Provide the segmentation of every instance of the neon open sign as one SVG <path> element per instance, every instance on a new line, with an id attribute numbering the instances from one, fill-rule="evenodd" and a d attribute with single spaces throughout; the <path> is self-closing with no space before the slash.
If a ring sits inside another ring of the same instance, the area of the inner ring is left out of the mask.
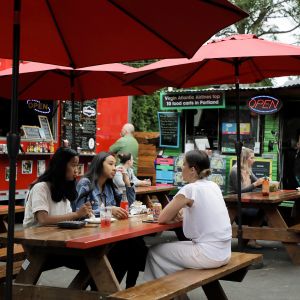
<path id="1" fill-rule="evenodd" d="M 39 113 L 45 114 L 49 114 L 51 110 L 50 109 L 49 105 L 46 103 L 42 103 L 41 101 L 37 100 L 30 99 L 26 101 L 29 109 L 32 109 Z"/>
<path id="2" fill-rule="evenodd" d="M 248 105 L 249 109 L 256 113 L 261 114 L 272 114 L 277 112 L 281 109 L 282 105 L 282 102 L 278 99 L 275 98 L 271 96 L 256 96 L 248 100 L 247 107 Z"/>

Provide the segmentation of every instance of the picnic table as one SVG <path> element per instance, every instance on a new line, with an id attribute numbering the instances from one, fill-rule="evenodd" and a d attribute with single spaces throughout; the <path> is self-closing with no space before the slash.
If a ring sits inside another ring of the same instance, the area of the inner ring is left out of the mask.
<path id="1" fill-rule="evenodd" d="M 137 187 L 135 191 L 136 191 L 136 198 L 147 204 L 151 199 L 152 196 L 156 196 L 158 200 L 162 205 L 162 207 L 164 207 L 168 204 L 169 200 L 168 196 L 169 192 L 173 191 L 177 189 L 177 187 L 173 186 L 148 186 L 146 187 Z"/>
<path id="2" fill-rule="evenodd" d="M 8 214 L 8 205 L 0 205 L 0 233 L 3 233 L 7 231 L 7 222 L 5 220 Z M 24 212 L 25 210 L 24 206 L 15 206 L 15 213 L 17 213 Z"/>
<path id="3" fill-rule="evenodd" d="M 126 220 L 119 220 L 112 223 L 110 227 L 102 228 L 97 224 L 89 224 L 80 229 L 62 229 L 55 226 L 49 226 L 30 228 L 15 232 L 15 243 L 22 243 L 27 255 L 27 259 L 23 262 L 23 266 L 14 283 L 16 288 L 18 284 L 27 284 L 37 293 L 39 288 L 36 284 L 40 276 L 49 254 L 63 258 L 72 256 L 75 260 L 83 259 L 85 266 L 81 269 L 68 288 L 63 291 L 66 300 L 73 295 L 74 289 L 82 291 L 92 282 L 95 289 L 101 294 L 106 296 L 120 290 L 120 286 L 105 254 L 112 243 L 136 237 L 181 227 L 181 223 L 176 223 L 165 225 L 160 225 L 157 223 L 143 223 L 142 220 L 146 218 L 146 214 L 132 217 Z M 47 291 L 52 294 L 57 296 L 63 292 L 53 287 L 48 287 Z M 7 238 L 6 234 L 0 234 L 0 242 L 6 242 Z M 78 296 L 85 298 L 82 293 L 78 293 Z M 89 293 L 89 291 L 84 291 L 84 293 Z"/>
<path id="4" fill-rule="evenodd" d="M 242 207 L 248 207 L 258 208 L 263 211 L 265 220 L 267 222 L 267 226 L 257 226 L 260 222 L 260 220 L 253 220 L 253 226 L 242 226 L 243 230 L 243 240 L 252 239 L 276 241 L 281 241 L 285 247 L 288 254 L 294 264 L 300 264 L 300 235 L 293 231 L 288 230 L 289 228 L 281 214 L 278 207 L 282 202 L 287 200 L 296 202 L 300 200 L 300 192 L 295 190 L 280 190 L 275 192 L 270 192 L 269 196 L 263 196 L 261 192 L 242 193 L 241 200 Z M 237 208 L 237 194 L 225 195 L 224 198 L 228 209 L 232 224 L 236 218 L 238 213 Z M 237 237 L 237 228 L 234 224 L 232 227 L 233 231 L 233 237 Z"/>

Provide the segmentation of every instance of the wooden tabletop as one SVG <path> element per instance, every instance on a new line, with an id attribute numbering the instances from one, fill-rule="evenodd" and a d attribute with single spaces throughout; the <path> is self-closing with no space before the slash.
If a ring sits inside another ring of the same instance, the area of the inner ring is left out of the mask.
<path id="1" fill-rule="evenodd" d="M 300 200 L 300 191 L 294 190 L 280 190 L 275 192 L 270 192 L 269 196 L 264 196 L 263 197 L 262 192 L 258 192 L 242 193 L 241 197 L 241 201 L 245 203 L 280 203 L 284 201 L 291 200 Z M 237 194 L 231 194 L 224 196 L 225 203 L 226 202 L 237 202 Z"/>
<path id="2" fill-rule="evenodd" d="M 0 215 L 7 215 L 8 213 L 8 205 L 0 205 Z M 15 206 L 15 213 L 22 212 L 26 211 L 25 210 L 25 207 L 23 206 Z"/>
<path id="3" fill-rule="evenodd" d="M 105 228 L 101 228 L 99 224 L 89 224 L 80 229 L 62 229 L 55 226 L 48 226 L 24 229 L 24 230 L 15 232 L 15 242 L 35 246 L 42 246 L 46 247 L 48 246 L 69 248 L 86 249 L 112 243 L 126 239 L 172 229 L 182 226 L 183 224 L 179 223 L 164 225 L 160 225 L 156 223 L 143 223 L 142 220 L 147 218 L 145 214 L 141 216 L 135 216 L 125 220 L 118 220 L 112 223 L 110 227 Z M 7 234 L 0 234 L 0 241 L 5 242 L 7 239 Z"/>
<path id="4" fill-rule="evenodd" d="M 137 195 L 146 194 L 156 193 L 165 192 L 169 192 L 177 189 L 177 187 L 175 186 L 149 186 L 145 187 L 136 187 L 136 189 L 135 190 Z"/>

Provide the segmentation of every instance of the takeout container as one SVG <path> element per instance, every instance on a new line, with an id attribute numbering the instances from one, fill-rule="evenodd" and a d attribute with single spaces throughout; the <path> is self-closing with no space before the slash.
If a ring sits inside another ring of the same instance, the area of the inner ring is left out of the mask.
<path id="1" fill-rule="evenodd" d="M 279 182 L 277 181 L 270 181 L 270 192 L 274 192 L 279 190 Z"/>

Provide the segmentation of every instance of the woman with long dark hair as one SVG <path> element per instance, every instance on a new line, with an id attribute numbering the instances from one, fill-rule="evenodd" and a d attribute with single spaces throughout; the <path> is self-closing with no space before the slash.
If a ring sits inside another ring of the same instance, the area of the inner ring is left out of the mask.
<path id="1" fill-rule="evenodd" d="M 94 215 L 99 215 L 99 210 L 101 206 L 112 206 L 112 215 L 118 219 L 124 219 L 128 218 L 128 212 L 120 207 L 119 208 L 122 195 L 114 184 L 113 179 L 116 173 L 116 160 L 114 156 L 106 152 L 101 152 L 93 158 L 88 171 L 81 180 L 77 183 L 78 198 L 75 204 L 75 209 L 77 209 L 88 200 L 92 205 Z M 130 287 L 135 285 L 139 272 L 144 270 L 147 248 L 142 238 L 135 238 L 116 243 L 110 250 L 107 255 L 118 281 L 121 282 L 127 271 L 126 288 Z M 135 192 L 133 187 L 132 187 L 126 172 L 122 172 L 123 180 L 124 181 L 129 205 L 135 200 Z"/>
<path id="2" fill-rule="evenodd" d="M 25 209 L 25 215 L 23 223 L 24 228 L 33 226 L 55 224 L 60 221 L 69 220 L 75 220 L 90 215 L 91 211 L 91 207 L 90 203 L 84 203 L 76 212 L 72 212 L 72 209 L 70 203 L 76 200 L 77 196 L 76 187 L 76 182 L 77 170 L 79 159 L 77 152 L 69 148 L 63 147 L 57 149 L 51 160 L 47 169 L 30 187 L 30 191 L 26 200 Z"/>

